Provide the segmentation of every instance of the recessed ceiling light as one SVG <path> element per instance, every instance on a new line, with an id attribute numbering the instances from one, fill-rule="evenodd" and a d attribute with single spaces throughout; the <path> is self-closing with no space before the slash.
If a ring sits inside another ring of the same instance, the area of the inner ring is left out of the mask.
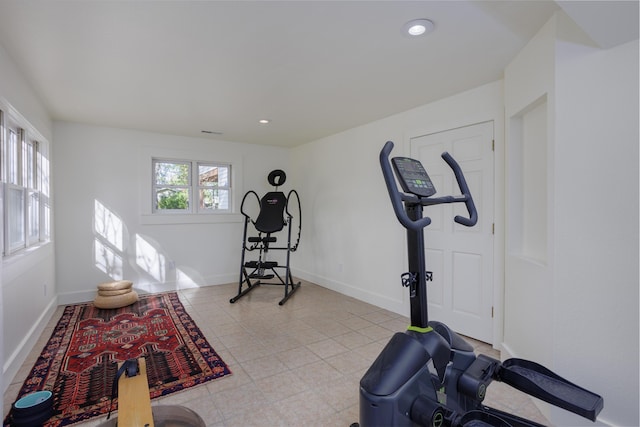
<path id="1" fill-rule="evenodd" d="M 270 123 L 271 120 L 267 119 L 260 119 L 259 122 L 261 124 L 266 124 Z"/>
<path id="2" fill-rule="evenodd" d="M 403 27 L 403 32 L 408 35 L 413 37 L 418 36 L 425 35 L 431 32 L 434 28 L 434 24 L 431 20 L 425 19 L 418 19 L 407 22 Z"/>

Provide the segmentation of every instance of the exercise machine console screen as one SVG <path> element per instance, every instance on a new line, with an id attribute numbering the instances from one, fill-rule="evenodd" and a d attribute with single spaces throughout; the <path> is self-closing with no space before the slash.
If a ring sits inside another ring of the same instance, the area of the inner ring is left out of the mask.
<path id="1" fill-rule="evenodd" d="M 436 190 L 429 176 L 421 163 L 417 160 L 405 157 L 396 157 L 392 159 L 392 163 L 397 176 L 404 191 L 410 193 L 423 197 L 429 197 L 435 194 Z"/>

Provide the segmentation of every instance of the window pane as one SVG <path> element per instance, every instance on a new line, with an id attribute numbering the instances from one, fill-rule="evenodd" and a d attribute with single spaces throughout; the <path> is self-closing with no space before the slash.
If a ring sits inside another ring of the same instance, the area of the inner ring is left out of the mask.
<path id="1" fill-rule="evenodd" d="M 156 194 L 156 210 L 189 210 L 189 193 L 187 188 L 158 188 Z"/>
<path id="2" fill-rule="evenodd" d="M 16 132 L 12 129 L 10 129 L 7 144 L 7 182 L 18 185 L 18 144 L 18 136 Z"/>
<path id="3" fill-rule="evenodd" d="M 21 161 L 20 173 L 21 171 L 20 185 L 27 187 L 28 185 L 28 176 L 27 178 L 28 170 L 28 149 L 27 144 L 23 141 L 24 133 L 23 131 L 19 137 L 20 141 L 20 145 L 21 153 L 20 155 Z"/>
<path id="4" fill-rule="evenodd" d="M 228 190 L 218 190 L 218 209 L 223 209 L 228 210 L 230 209 L 229 202 L 229 197 L 230 191 Z"/>
<path id="5" fill-rule="evenodd" d="M 25 169 L 26 177 L 25 184 L 26 182 L 26 187 L 34 189 L 36 188 L 36 179 L 35 181 L 36 173 L 35 161 L 36 159 L 35 153 L 36 143 L 32 141 L 26 144 L 25 162 Z"/>
<path id="6" fill-rule="evenodd" d="M 218 185 L 221 187 L 229 187 L 229 168 L 227 167 L 219 167 L 218 181 Z"/>
<path id="7" fill-rule="evenodd" d="M 163 162 L 158 162 L 155 163 L 155 181 L 156 185 L 189 185 L 190 178 L 189 169 L 189 163 Z"/>
<path id="8" fill-rule="evenodd" d="M 229 184 L 228 179 L 228 172 L 229 168 L 224 166 L 203 165 L 199 165 L 199 186 L 208 187 L 228 187 Z"/>
<path id="9" fill-rule="evenodd" d="M 40 200 L 38 192 L 30 192 L 29 199 L 28 212 L 29 230 L 29 234 L 28 239 L 29 243 L 33 243 L 39 241 L 40 235 Z"/>
<path id="10" fill-rule="evenodd" d="M 8 127 L 6 122 L 2 122 L 1 137 L 2 147 L 2 174 L 4 189 L 4 256 L 9 255 L 38 244 L 50 237 L 50 223 L 51 217 L 48 197 L 49 171 L 46 155 L 48 151 L 48 145 L 46 141 L 36 141 L 31 134 L 21 127 L 22 121 L 14 117 L 9 120 Z M 43 183 L 47 183 L 44 193 L 40 191 L 43 187 Z M 6 118 L 0 113 L 0 122 Z"/>
<path id="11" fill-rule="evenodd" d="M 39 184 L 40 188 L 39 188 L 44 196 L 47 197 L 49 196 L 49 163 L 48 158 L 39 152 L 38 155 L 38 159 L 37 163 L 39 168 L 39 172 L 38 175 L 40 180 Z"/>
<path id="12" fill-rule="evenodd" d="M 51 210 L 48 199 L 44 196 L 42 199 L 42 215 L 43 219 L 41 223 L 42 224 L 41 235 L 42 240 L 48 240 L 51 234 L 50 230 L 51 218 Z"/>
<path id="13" fill-rule="evenodd" d="M 10 251 L 25 246 L 25 239 L 24 202 L 24 190 L 19 188 L 9 188 L 7 196 L 7 216 L 8 226 L 7 230 L 8 244 Z"/>
<path id="14" fill-rule="evenodd" d="M 200 210 L 229 210 L 229 190 L 221 189 L 200 189 Z"/>

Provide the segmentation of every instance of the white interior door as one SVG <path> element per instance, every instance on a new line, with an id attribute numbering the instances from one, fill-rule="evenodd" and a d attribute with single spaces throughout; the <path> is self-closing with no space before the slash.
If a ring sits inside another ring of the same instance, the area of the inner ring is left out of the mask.
<path id="1" fill-rule="evenodd" d="M 486 122 L 422 136 L 411 139 L 411 157 L 420 160 L 431 178 L 437 191 L 435 197 L 460 194 L 453 172 L 441 157 L 442 152 L 448 151 L 461 166 L 478 211 L 478 223 L 471 229 L 454 222 L 455 215 L 468 216 L 464 204 L 446 204 L 424 208 L 424 215 L 432 218 L 432 223 L 425 230 L 425 251 L 427 271 L 433 271 L 433 281 L 427 283 L 429 319 L 443 322 L 457 332 L 489 343 L 493 343 L 493 257 L 494 189 L 493 122 Z"/>

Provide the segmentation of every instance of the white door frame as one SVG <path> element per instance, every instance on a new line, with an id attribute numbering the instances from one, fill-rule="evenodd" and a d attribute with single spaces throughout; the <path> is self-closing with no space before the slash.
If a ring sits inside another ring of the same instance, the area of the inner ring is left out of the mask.
<path id="1" fill-rule="evenodd" d="M 402 152 L 395 155 L 410 156 L 411 139 L 426 135 L 450 130 L 489 121 L 494 121 L 494 210 L 495 224 L 493 270 L 493 304 L 494 310 L 493 333 L 493 347 L 498 350 L 502 349 L 504 317 L 504 289 L 505 267 L 505 131 L 504 110 L 496 110 L 454 120 L 429 124 L 422 128 L 406 131 L 403 136 Z"/>

